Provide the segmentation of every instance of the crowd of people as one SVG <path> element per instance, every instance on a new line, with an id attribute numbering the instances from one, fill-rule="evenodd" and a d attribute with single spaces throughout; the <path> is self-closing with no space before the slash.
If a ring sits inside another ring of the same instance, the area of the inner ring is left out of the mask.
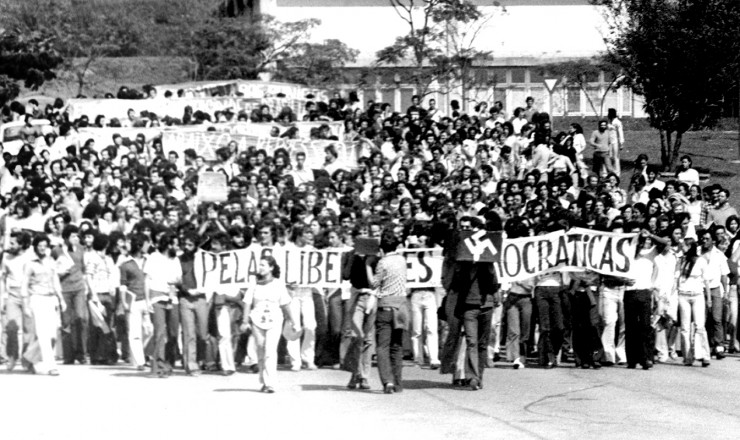
<path id="1" fill-rule="evenodd" d="M 370 389 L 371 364 L 375 355 L 384 392 L 393 393 L 403 390 L 402 369 L 405 346 L 416 363 L 452 376 L 453 386 L 481 389 L 485 369 L 502 360 L 519 369 L 531 366 L 550 368 L 569 362 L 582 369 L 622 365 L 651 369 L 654 363 L 682 358 L 686 365 L 709 363 L 737 350 L 737 264 L 740 259 L 739 218 L 728 202 L 729 191 L 716 184 L 703 186 L 689 156 L 667 181 L 644 154 L 636 159 L 632 175 L 621 172 L 621 157 L 625 142 L 622 125 L 614 110 L 587 135 L 577 122 L 557 133 L 547 113 L 538 112 L 531 97 L 509 115 L 501 102 L 479 104 L 467 114 L 454 102 L 450 115 L 417 96 L 405 112 L 394 112 L 388 104 L 336 96 L 327 103 L 307 102 L 304 120 L 344 121 L 343 141 L 359 143 L 356 169 L 343 168 L 332 145 L 326 147 L 326 162 L 321 169 L 308 169 L 303 151 L 240 149 L 235 142 L 219 150 L 216 162 L 185 150 L 183 167 L 177 154 L 164 155 L 160 140 L 139 136 L 125 144 L 115 134 L 110 145 L 96 145 L 76 133 L 92 118 L 104 122 L 106 116 L 86 115 L 72 121 L 61 103 L 42 113 L 35 105 L 12 104 L 17 118 L 48 118 L 56 131 L 53 141 L 40 140 L 32 125 L 22 132 L 24 145 L 15 156 L 4 151 L 0 180 L 2 245 L 0 298 L 3 315 L 2 358 L 11 371 L 20 363 L 35 374 L 58 375 L 57 363 L 110 365 L 121 362 L 164 379 L 179 365 L 190 376 L 216 371 L 228 376 L 238 371 L 259 373 L 263 392 L 273 392 L 280 357 L 292 372 L 327 367 L 350 371 L 350 389 Z M 511 240 L 575 227 L 639 235 L 633 270 L 625 279 L 586 272 L 552 272 L 509 284 L 498 278 L 491 263 L 455 261 L 453 251 L 457 231 L 500 230 Z M 261 260 L 256 281 L 248 287 L 206 292 L 195 283 L 194 256 L 199 249 L 215 252 L 252 247 L 343 248 L 342 273 L 348 288 L 330 289 L 282 283 L 279 263 L 268 255 Z M 440 248 L 445 254 L 440 288 L 406 288 L 406 265 L 398 251 L 407 248 Z M 197 192 L 198 173 L 217 170 L 228 177 L 228 200 L 223 203 L 200 203 Z M 358 238 L 375 238 L 380 242 L 378 256 L 353 250 Z M 260 122 L 275 122 L 267 107 Z M 276 124 L 275 136 L 292 128 Z"/>

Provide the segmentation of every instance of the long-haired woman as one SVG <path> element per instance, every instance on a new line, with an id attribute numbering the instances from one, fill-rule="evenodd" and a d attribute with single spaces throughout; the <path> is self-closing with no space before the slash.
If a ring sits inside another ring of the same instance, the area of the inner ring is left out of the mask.
<path id="1" fill-rule="evenodd" d="M 679 296 L 678 300 L 681 331 L 681 338 L 684 360 L 684 365 L 691 366 L 695 359 L 701 361 L 704 368 L 710 365 L 710 355 L 708 338 L 706 328 L 706 297 L 710 295 L 705 281 L 707 270 L 707 259 L 700 257 L 697 243 L 692 240 L 687 240 L 688 244 L 684 244 L 685 254 L 680 264 L 680 273 L 678 287 Z M 693 342 L 693 354 L 691 341 L 692 323 L 695 327 Z"/>

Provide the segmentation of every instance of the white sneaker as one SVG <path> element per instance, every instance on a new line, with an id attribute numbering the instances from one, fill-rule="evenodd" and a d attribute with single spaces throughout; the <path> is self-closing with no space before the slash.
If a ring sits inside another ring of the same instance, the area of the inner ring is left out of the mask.
<path id="1" fill-rule="evenodd" d="M 525 364 L 521 362 L 520 358 L 516 358 L 513 362 L 513 368 L 516 369 L 523 369 L 525 368 Z"/>

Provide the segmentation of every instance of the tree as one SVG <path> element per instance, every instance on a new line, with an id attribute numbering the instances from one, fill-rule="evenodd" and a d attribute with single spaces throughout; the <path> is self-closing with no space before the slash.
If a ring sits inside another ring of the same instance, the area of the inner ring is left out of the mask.
<path id="1" fill-rule="evenodd" d="M 591 109 L 600 118 L 604 116 L 604 106 L 609 93 L 628 83 L 627 78 L 621 74 L 621 67 L 605 57 L 598 56 L 588 59 L 572 60 L 542 65 L 540 69 L 541 74 L 560 78 L 562 87 L 567 88 L 574 86 L 578 87 L 584 94 Z M 599 96 L 598 102 L 593 99 L 592 94 L 593 88 L 590 88 L 590 83 L 594 82 L 594 78 L 599 78 L 601 71 L 610 81 Z"/>
<path id="2" fill-rule="evenodd" d="M 683 136 L 688 130 L 712 127 L 719 120 L 719 110 L 727 92 L 740 79 L 740 2 L 733 0 L 592 0 L 596 5 L 602 5 L 609 32 L 606 38 L 609 59 L 622 68 L 626 77 L 632 81 L 634 90 L 644 96 L 646 111 L 651 125 L 659 130 L 661 143 L 661 161 L 665 169 L 672 168 L 679 157 Z"/>
<path id="3" fill-rule="evenodd" d="M 109 56 L 130 56 L 138 54 L 138 47 L 141 42 L 140 22 L 135 15 L 131 13 L 131 4 L 123 1 L 67 0 L 28 0 L 21 2 L 8 2 L 1 11 L 4 24 L 23 33 L 37 33 L 52 41 L 56 51 L 65 58 L 62 68 L 72 74 L 78 86 L 77 94 L 82 94 L 87 84 L 91 66 L 99 58 Z"/>
<path id="4" fill-rule="evenodd" d="M 0 106 L 16 98 L 20 92 L 20 87 L 17 82 L 22 81 L 25 87 L 36 91 L 46 80 L 54 79 L 56 75 L 55 70 L 63 60 L 54 48 L 52 40 L 38 33 L 26 33 L 15 31 L 0 32 Z"/>
<path id="5" fill-rule="evenodd" d="M 277 62 L 276 79 L 303 84 L 316 88 L 332 86 L 347 80 L 343 67 L 348 63 L 355 61 L 359 51 L 350 48 L 340 40 L 330 39 L 320 43 L 299 43 L 295 48 L 295 53 Z"/>
<path id="6" fill-rule="evenodd" d="M 450 23 L 462 27 L 470 25 L 480 19 L 482 15 L 478 7 L 469 0 L 389 0 L 395 12 L 408 25 L 408 33 L 397 38 L 393 44 L 376 52 L 376 65 L 381 66 L 392 66 L 409 62 L 413 65 L 410 70 L 410 80 L 415 85 L 416 93 L 423 96 L 429 92 L 429 86 L 433 81 L 446 82 L 445 74 L 450 74 L 454 66 L 468 67 L 474 52 L 468 52 L 457 58 L 449 57 L 447 33 L 451 28 Z"/>
<path id="7" fill-rule="evenodd" d="M 306 19 L 295 22 L 282 23 L 271 16 L 260 16 L 254 19 L 246 19 L 242 17 L 229 18 L 211 17 L 202 24 L 193 35 L 190 48 L 194 60 L 198 66 L 197 79 L 257 79 L 259 74 L 265 72 L 274 72 L 276 64 L 297 54 L 302 42 L 308 39 L 310 31 L 321 22 L 316 19 Z"/>

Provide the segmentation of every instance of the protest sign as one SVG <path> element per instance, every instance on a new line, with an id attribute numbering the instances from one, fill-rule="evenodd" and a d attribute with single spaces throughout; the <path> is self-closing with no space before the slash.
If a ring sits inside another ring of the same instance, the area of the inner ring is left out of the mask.
<path id="1" fill-rule="evenodd" d="M 195 263 L 195 271 L 198 288 L 207 291 L 218 291 L 225 288 L 238 287 L 246 287 L 255 280 L 260 259 L 265 255 L 273 255 L 281 269 L 281 279 L 285 284 L 321 288 L 337 288 L 347 283 L 342 281 L 341 274 L 342 254 L 348 250 L 331 248 L 322 250 L 278 247 L 270 248 L 254 245 L 244 249 L 228 251 L 217 254 L 201 251 L 196 254 Z M 407 287 L 440 287 L 442 261 L 441 249 L 415 249 L 402 251 L 407 261 Z"/>
<path id="2" fill-rule="evenodd" d="M 457 238 L 456 257 L 457 261 L 490 262 L 498 262 L 502 241 L 502 232 L 488 232 L 484 230 L 474 232 L 472 231 L 460 231 Z"/>
<path id="3" fill-rule="evenodd" d="M 98 115 L 103 115 L 109 119 L 116 118 L 123 123 L 128 120 L 128 111 L 132 109 L 137 117 L 144 111 L 155 114 L 161 119 L 167 116 L 173 118 L 182 119 L 186 107 L 190 107 L 193 112 L 200 111 L 213 115 L 215 111 L 223 111 L 227 109 L 234 113 L 244 112 L 248 114 L 262 105 L 262 99 L 256 98 L 227 97 L 191 98 L 167 98 L 159 97 L 154 99 L 129 100 L 125 99 L 69 99 L 69 106 L 70 118 L 78 118 L 86 114 L 91 121 Z"/>
<path id="4" fill-rule="evenodd" d="M 637 234 L 621 234 L 602 232 L 579 228 L 575 228 L 566 232 L 560 231 L 534 237 L 503 240 L 500 256 L 500 262 L 495 264 L 499 278 L 504 281 L 518 281 L 552 271 L 575 271 L 592 270 L 600 274 L 627 277 L 634 260 Z"/>
<path id="5" fill-rule="evenodd" d="M 226 176 L 222 173 L 218 172 L 203 172 L 198 175 L 197 195 L 199 202 L 225 202 L 228 198 L 228 189 Z"/>

